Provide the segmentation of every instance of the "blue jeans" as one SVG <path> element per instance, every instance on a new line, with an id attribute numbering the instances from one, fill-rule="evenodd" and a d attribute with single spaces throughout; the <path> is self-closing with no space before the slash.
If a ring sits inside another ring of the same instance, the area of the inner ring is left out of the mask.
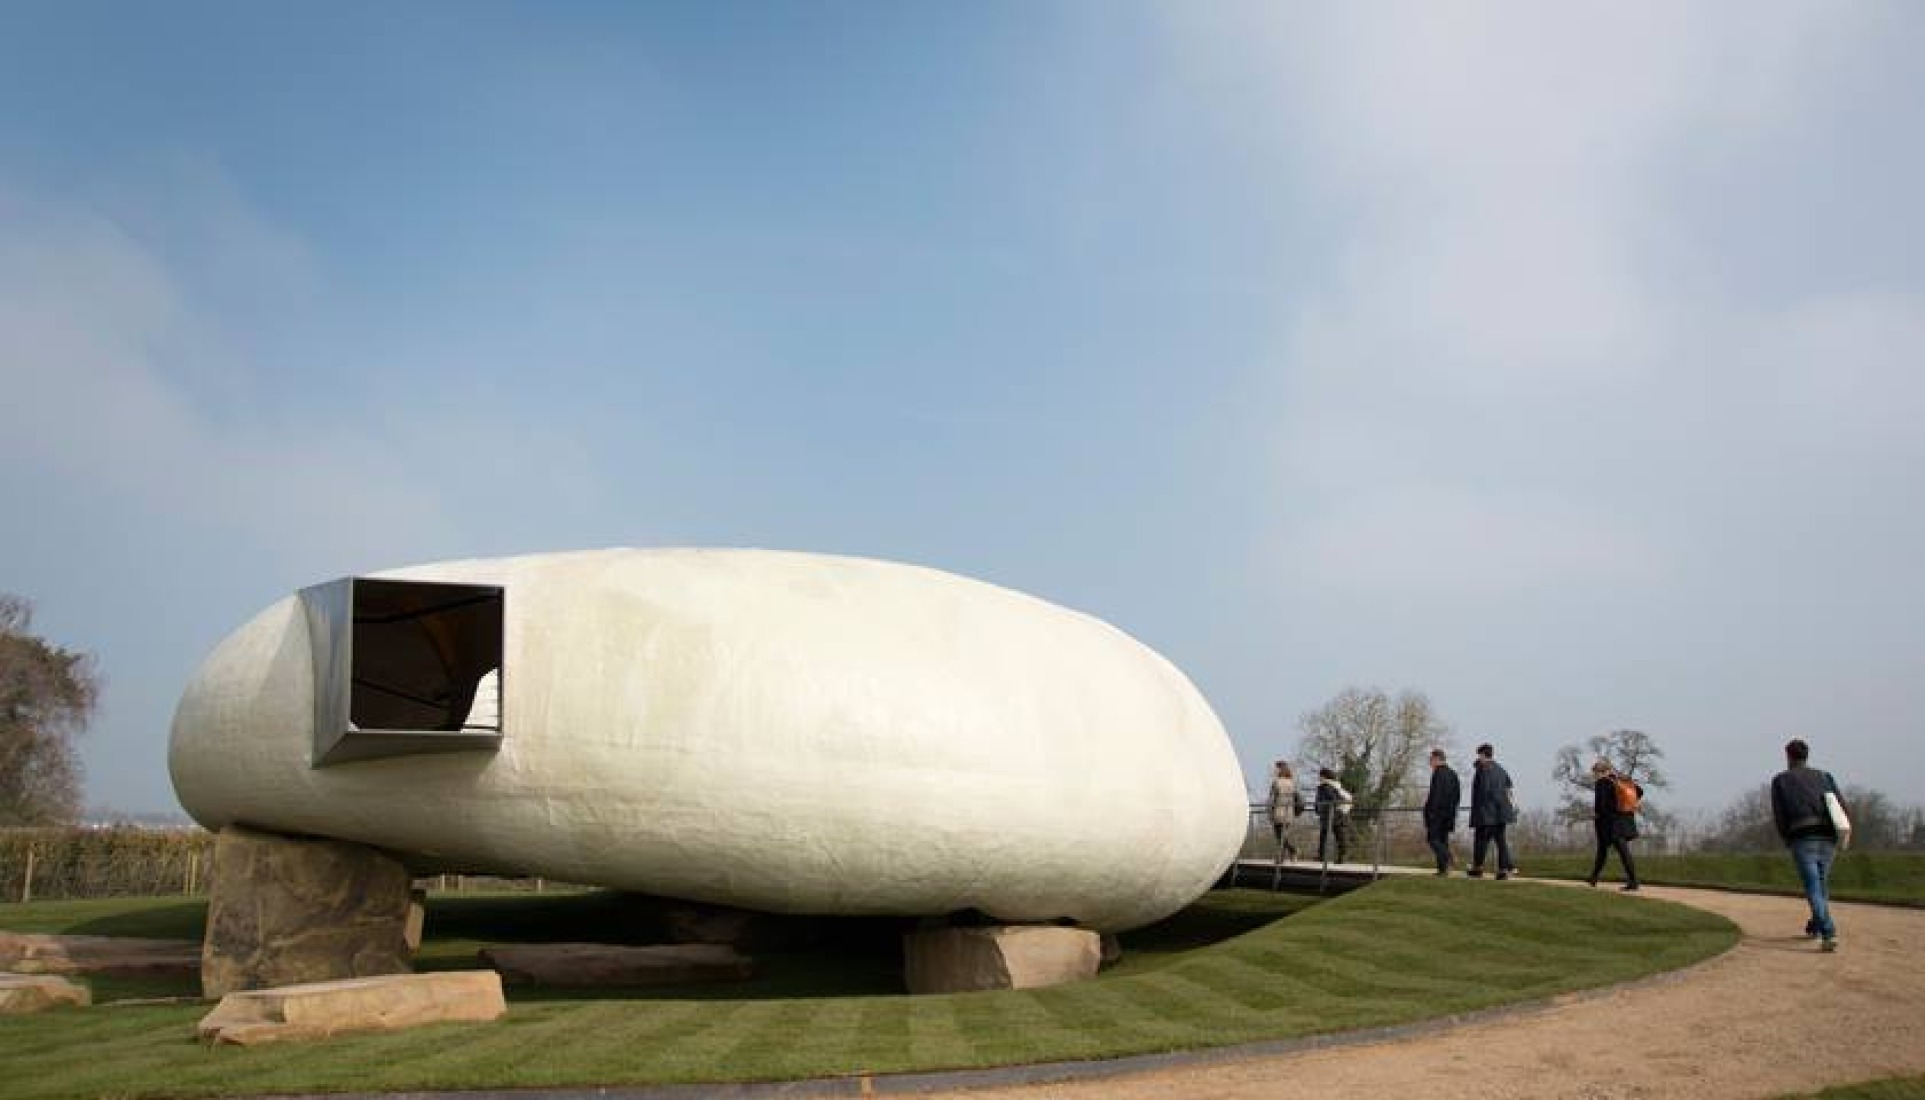
<path id="1" fill-rule="evenodd" d="M 1802 837 L 1790 841 L 1790 850 L 1801 879 L 1811 912 L 1811 924 L 1825 940 L 1836 937 L 1836 928 L 1830 913 L 1828 901 L 1828 877 L 1836 849 L 1834 841 L 1823 837 Z"/>

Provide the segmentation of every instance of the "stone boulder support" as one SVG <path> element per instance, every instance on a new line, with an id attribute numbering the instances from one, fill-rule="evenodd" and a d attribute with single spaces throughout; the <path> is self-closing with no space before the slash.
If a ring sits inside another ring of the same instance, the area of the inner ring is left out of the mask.
<path id="1" fill-rule="evenodd" d="M 203 994 L 212 999 L 238 990 L 408 972 L 411 956 L 406 941 L 412 881 L 402 864 L 370 847 L 339 841 L 289 838 L 229 826 L 217 838 L 201 970 Z"/>
<path id="2" fill-rule="evenodd" d="M 201 963 L 201 945 L 195 941 L 92 936 L 75 936 L 0 932 L 0 969 L 26 974 L 97 974 L 121 977 L 183 977 L 198 974 Z"/>
<path id="3" fill-rule="evenodd" d="M 0 973 L 0 1016 L 26 1015 L 64 1006 L 88 1006 L 91 1002 L 90 992 L 84 987 L 68 979 L 52 975 Z"/>
<path id="4" fill-rule="evenodd" d="M 478 953 L 483 962 L 498 971 L 508 983 L 563 987 L 619 987 L 743 981 L 753 976 L 752 960 L 726 945 L 702 944 L 631 946 L 585 943 L 494 945 Z"/>
<path id="5" fill-rule="evenodd" d="M 350 1032 L 392 1030 L 444 1022 L 485 1022 L 497 1019 L 507 1012 L 499 976 L 485 970 L 369 977 L 229 993 L 196 1027 L 200 1038 L 206 1042 L 247 1045 L 295 1039 L 312 1039 Z"/>
<path id="6" fill-rule="evenodd" d="M 905 978 L 910 993 L 943 993 L 985 990 L 1034 988 L 1085 980 L 1097 975 L 1101 952 L 1099 934 L 1066 926 L 1020 926 L 948 927 L 918 930 L 905 935 Z"/>

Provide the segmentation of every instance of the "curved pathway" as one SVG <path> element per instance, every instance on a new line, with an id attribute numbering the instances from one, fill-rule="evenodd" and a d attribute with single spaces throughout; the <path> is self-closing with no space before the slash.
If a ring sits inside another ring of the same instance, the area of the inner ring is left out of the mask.
<path id="1" fill-rule="evenodd" d="M 1489 1100 L 1514 1097 L 1623 1098 L 1691 1097 L 1706 1100 L 1771 1097 L 1876 1077 L 1925 1074 L 1925 911 L 1843 904 L 1836 907 L 1841 949 L 1829 956 L 1799 934 L 1808 911 L 1800 899 L 1647 886 L 1645 894 L 1719 912 L 1739 925 L 1744 935 L 1736 949 L 1673 978 L 1635 983 L 1600 993 L 1569 995 L 1529 1010 L 1405 1039 L 1353 1044 L 1280 1056 L 1098 1079 L 945 1094 L 977 1100 L 1107 1100 L 1178 1096 L 1200 1100 L 1267 1100 L 1279 1096 L 1421 1096 L 1440 1092 Z"/>

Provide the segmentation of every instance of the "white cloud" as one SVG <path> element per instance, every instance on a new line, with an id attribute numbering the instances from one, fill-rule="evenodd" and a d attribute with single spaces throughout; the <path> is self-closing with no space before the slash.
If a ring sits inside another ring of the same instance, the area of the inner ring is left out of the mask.
<path id="1" fill-rule="evenodd" d="M 1337 506 L 1299 542 L 1287 543 L 1282 567 L 1302 583 L 1337 601 L 1380 600 L 1461 609 L 1520 594 L 1539 595 L 1550 586 L 1575 584 L 1617 588 L 1648 586 L 1659 578 L 1664 567 L 1650 543 L 1607 517 L 1551 499 L 1495 498 L 1445 486 L 1391 490 Z"/>
<path id="2" fill-rule="evenodd" d="M 112 221 L 93 211 L 13 196 L 0 212 L 0 370 L 10 399 L 0 406 L 0 461 L 70 482 L 78 494 L 105 496 L 171 517 L 174 523 L 206 526 L 255 547 L 291 548 L 297 538 L 341 551 L 346 531 L 378 529 L 408 540 L 444 537 L 448 521 L 422 485 L 394 469 L 393 450 L 363 436 L 297 422 L 221 423 L 201 410 L 173 375 L 205 370 L 219 320 L 199 313 L 170 264 Z"/>
<path id="3" fill-rule="evenodd" d="M 1640 487 L 1698 471 L 1724 480 L 1720 493 L 1749 494 L 1742 468 L 1775 465 L 1777 447 L 1814 438 L 1846 455 L 1876 445 L 1925 458 L 1915 423 L 1922 313 L 1912 287 L 1838 297 L 1816 272 L 1808 291 L 1783 303 L 1747 302 L 1679 286 L 1671 266 L 1683 256 L 1696 274 L 1718 271 L 1718 244 L 1672 214 L 1678 163 L 1716 143 L 1766 146 L 1801 117 L 1828 111 L 1829 66 L 1848 62 L 1853 39 L 1876 34 L 1886 13 L 1786 3 L 1747 6 L 1742 19 L 1709 7 L 1461 3 L 1358 6 L 1253 15 L 1268 32 L 1206 42 L 1203 65 L 1267 65 L 1284 163 L 1316 180 L 1341 222 L 1338 264 L 1287 312 L 1279 343 L 1278 426 L 1285 498 L 1311 504 L 1314 516 L 1292 515 L 1286 559 L 1374 532 L 1402 509 L 1408 530 L 1436 527 L 1437 538 L 1406 538 L 1346 561 L 1351 572 L 1372 561 L 1387 577 L 1426 578 L 1441 566 L 1417 547 L 1466 544 L 1460 567 L 1478 574 L 1494 559 L 1462 533 L 1486 526 L 1495 541 L 1544 547 L 1512 563 L 1526 572 L 1567 569 L 1579 580 L 1635 561 L 1643 571 L 1669 553 L 1654 544 L 1597 555 L 1556 549 L 1567 531 L 1583 531 L 1583 546 L 1613 545 L 1598 532 L 1645 527 L 1649 539 L 1702 539 L 1701 513 L 1654 516 L 1635 501 Z M 1821 462 L 1832 476 L 1850 475 L 1833 454 Z"/>
<path id="4" fill-rule="evenodd" d="M 1704 739 L 1684 751 L 1697 765 L 1747 749 L 1747 738 L 1842 728 L 1862 764 L 1925 698 L 1891 671 L 1924 658 L 1911 623 L 1925 610 L 1925 514 L 1916 506 L 1925 456 L 1925 275 L 1917 255 L 1852 270 L 1849 249 L 1798 249 L 1866 219 L 1917 217 L 1909 202 L 1872 211 L 1813 208 L 1811 199 L 1884 194 L 1858 185 L 1879 156 L 1917 157 L 1917 84 L 1906 52 L 1882 45 L 1917 8 L 1901 4 L 1624 5 L 1458 2 L 1243 8 L 1172 16 L 1191 81 L 1226 110 L 1268 119 L 1266 167 L 1316 195 L 1333 258 L 1292 251 L 1300 294 L 1281 302 L 1269 390 L 1276 441 L 1274 584 L 1309 645 L 1298 660 L 1394 680 L 1407 675 L 1482 719 L 1548 739 L 1544 721 L 1570 721 L 1570 699 L 1590 699 L 1598 724 L 1627 713 Z M 1784 236 L 1784 247 L 1733 249 L 1732 229 Z M 1717 791 L 1731 781 L 1706 770 L 1686 777 Z M 1728 204 L 1745 211 L 1730 221 L 1703 217 Z M 1739 266 L 1762 256 L 1779 265 L 1765 274 Z"/>
<path id="5" fill-rule="evenodd" d="M 195 540 L 265 553 L 298 576 L 384 566 L 425 557 L 499 550 L 516 513 L 594 497 L 596 481 L 581 447 L 504 395 L 461 384 L 459 368 L 438 371 L 436 384 L 398 383 L 390 390 L 326 394 L 328 357 L 381 353 L 346 338 L 325 347 L 303 346 L 321 327 L 310 319 L 328 309 L 316 265 L 296 235 L 268 223 L 203 168 L 186 176 L 195 197 L 156 213 L 151 203 L 139 231 L 99 207 L 0 191 L 0 372 L 8 398 L 0 404 L 0 463 L 66 484 L 75 498 L 101 498 L 174 529 L 195 529 Z"/>

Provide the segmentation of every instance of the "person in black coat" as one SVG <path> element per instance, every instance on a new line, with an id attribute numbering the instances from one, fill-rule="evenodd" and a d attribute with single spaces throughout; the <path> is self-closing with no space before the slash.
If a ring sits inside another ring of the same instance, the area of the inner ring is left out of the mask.
<path id="1" fill-rule="evenodd" d="M 1446 763 L 1446 756 L 1442 748 L 1433 748 L 1430 753 L 1431 776 L 1429 789 L 1423 811 L 1427 842 L 1435 857 L 1438 876 L 1447 876 L 1453 861 L 1450 846 L 1450 836 L 1454 832 L 1461 795 L 1459 775 Z"/>
<path id="2" fill-rule="evenodd" d="M 1494 748 L 1488 742 L 1477 747 L 1474 763 L 1470 816 L 1474 839 L 1472 866 L 1468 872 L 1469 877 L 1481 877 L 1488 847 L 1494 842 L 1497 850 L 1497 879 L 1504 880 L 1517 871 L 1506 836 L 1507 825 L 1517 820 L 1512 782 L 1506 770 L 1494 760 Z"/>
<path id="3" fill-rule="evenodd" d="M 1637 837 L 1635 813 L 1620 810 L 1618 799 L 1618 775 L 1610 761 L 1600 759 L 1592 766 L 1594 803 L 1595 860 L 1586 884 L 1595 887 L 1602 873 L 1610 851 L 1615 849 L 1624 870 L 1625 882 L 1621 889 L 1625 891 L 1636 891 L 1640 889 L 1634 861 L 1629 842 Z M 1643 794 L 1643 788 L 1633 782 L 1640 798 Z"/>

